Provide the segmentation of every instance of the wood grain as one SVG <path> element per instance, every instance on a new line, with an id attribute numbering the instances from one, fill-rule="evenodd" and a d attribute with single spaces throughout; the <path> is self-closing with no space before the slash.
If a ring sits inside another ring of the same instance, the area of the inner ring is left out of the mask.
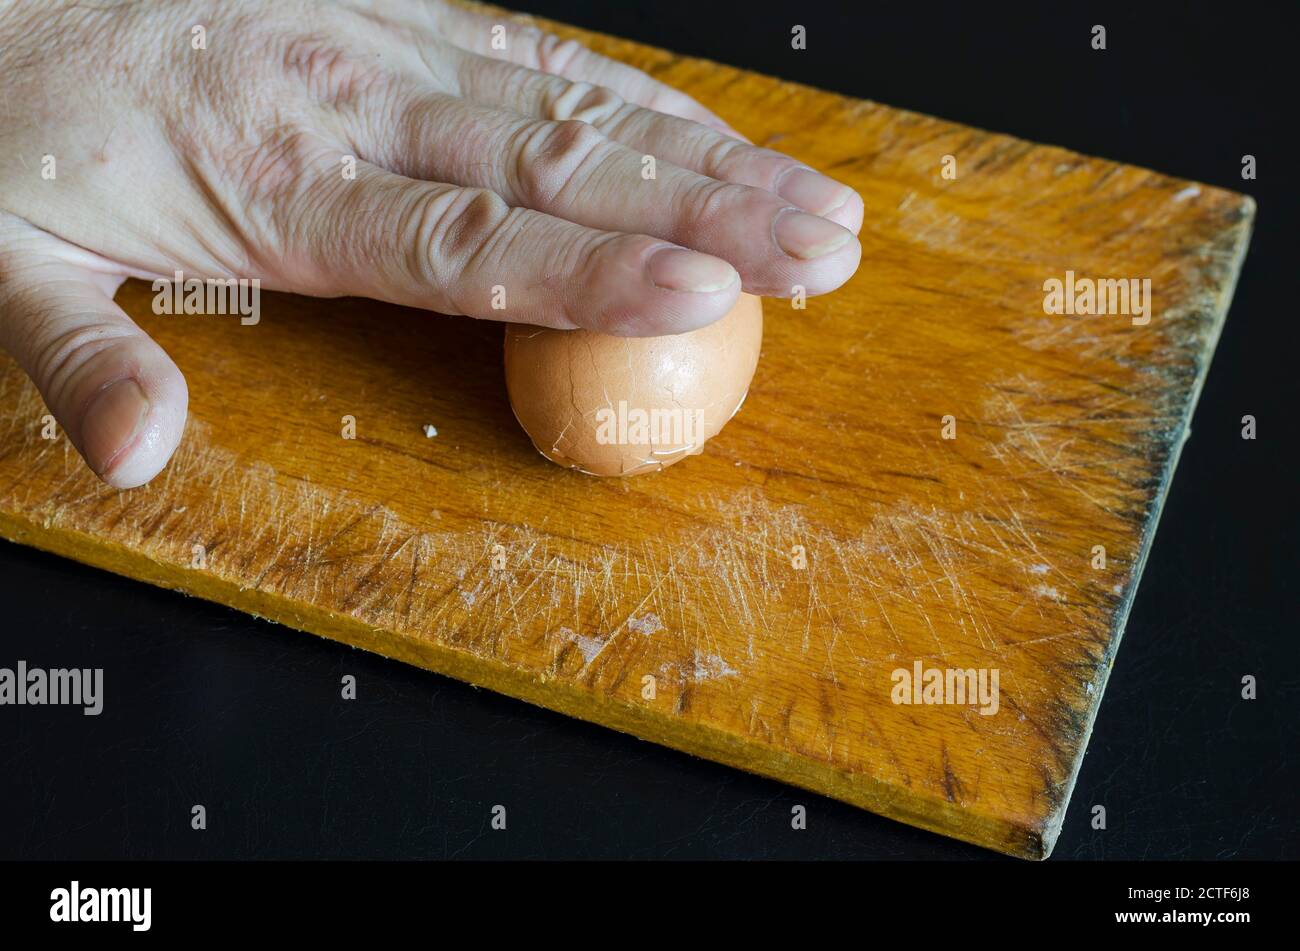
<path id="1" fill-rule="evenodd" d="M 154 317 L 147 285 L 126 284 L 118 300 L 174 356 L 191 385 L 191 416 L 182 448 L 152 486 L 120 493 L 97 484 L 65 439 L 41 439 L 41 399 L 12 363 L 0 359 L 0 535 L 110 570 L 203 597 L 1017 856 L 1045 857 L 1053 846 L 1247 242 L 1254 207 L 1248 197 L 551 24 L 694 95 L 745 133 L 852 183 L 867 201 L 863 267 L 850 285 L 799 310 L 769 299 L 763 357 L 745 408 L 702 454 L 658 475 L 602 482 L 546 463 L 512 419 L 501 372 L 501 327 L 358 301 L 325 301 L 264 294 L 259 325 L 219 316 Z M 1155 317 L 1143 327 L 1122 316 L 1075 317 L 1044 314 L 1043 283 L 1070 270 L 1081 276 L 1152 279 Z M 989 717 L 969 705 L 895 705 L 892 671 L 924 666 L 998 670 L 1001 706 Z M 345 414 L 356 416 L 358 439 L 340 438 Z M 958 178 L 940 177 L 942 156 L 956 157 Z M 1105 546 L 1107 568 L 1092 568 L 1093 546 Z M 956 417 L 956 439 L 940 436 L 945 415 Z"/>

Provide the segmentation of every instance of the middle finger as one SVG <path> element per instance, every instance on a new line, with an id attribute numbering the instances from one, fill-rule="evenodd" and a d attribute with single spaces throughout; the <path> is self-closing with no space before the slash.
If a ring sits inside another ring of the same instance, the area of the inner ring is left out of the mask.
<path id="1" fill-rule="evenodd" d="M 492 189 L 513 206 L 529 208 L 597 229 L 650 235 L 725 259 L 737 269 L 748 293 L 789 298 L 798 284 L 811 296 L 836 289 L 855 272 L 861 249 L 851 232 L 835 223 L 803 211 L 765 189 L 719 181 L 664 161 L 647 162 L 643 154 L 611 140 L 587 122 L 537 119 L 473 103 L 396 78 L 386 89 L 370 91 L 342 113 L 345 130 L 361 157 L 409 177 Z"/>
<path id="2" fill-rule="evenodd" d="M 528 67 L 457 50 L 455 67 L 460 93 L 469 100 L 487 106 L 503 107 L 523 115 L 560 121 L 574 118 L 591 123 L 613 140 L 639 152 L 650 155 L 714 179 L 766 189 L 807 212 L 825 217 L 857 233 L 863 223 L 863 201 L 854 190 L 812 169 L 787 155 L 742 142 L 700 123 L 628 103 L 610 89 L 534 70 Z"/>

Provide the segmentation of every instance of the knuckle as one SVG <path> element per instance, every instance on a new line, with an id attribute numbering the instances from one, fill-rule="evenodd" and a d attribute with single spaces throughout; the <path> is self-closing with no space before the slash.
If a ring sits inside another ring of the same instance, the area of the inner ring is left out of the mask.
<path id="1" fill-rule="evenodd" d="M 742 156 L 743 143 L 719 136 L 705 150 L 700 159 L 702 173 L 713 178 L 731 178 L 738 157 Z"/>
<path id="2" fill-rule="evenodd" d="M 717 227 L 733 217 L 736 198 L 748 190 L 743 186 L 712 180 L 707 180 L 691 186 L 677 196 L 674 207 L 676 220 L 689 223 L 690 228 L 701 233 L 712 233 Z"/>
<path id="3" fill-rule="evenodd" d="M 546 96 L 545 114 L 553 120 L 562 121 L 573 119 L 596 125 L 608 119 L 624 105 L 624 100 L 611 89 L 580 81 L 552 80 L 554 84 Z"/>
<path id="4" fill-rule="evenodd" d="M 641 100 L 648 109 L 670 115 L 681 115 L 687 118 L 695 118 L 692 114 L 697 111 L 690 107 L 695 103 L 690 97 L 658 82 L 651 80 L 653 84 L 645 98 Z"/>
<path id="5" fill-rule="evenodd" d="M 31 331 L 33 336 L 29 372 L 51 404 L 63 404 L 76 386 L 76 381 L 105 354 L 127 343 L 134 335 L 128 328 L 99 323 L 85 324 L 78 319 L 67 321 L 67 326 L 60 327 L 42 323 Z"/>
<path id="6" fill-rule="evenodd" d="M 536 67 L 541 71 L 561 76 L 585 52 L 585 48 L 574 39 L 562 39 L 550 33 L 541 33 L 535 41 Z"/>
<path id="7" fill-rule="evenodd" d="M 312 135 L 293 125 L 276 125 L 230 151 L 227 156 L 239 192 L 252 204 L 278 204 L 297 193 L 320 157 L 320 148 Z"/>
<path id="8" fill-rule="evenodd" d="M 426 250 L 424 257 L 428 275 L 437 283 L 449 272 L 466 270 L 475 259 L 483 255 L 510 216 L 511 210 L 504 200 L 492 190 L 478 188 L 463 188 L 450 192 L 438 194 L 422 200 L 416 214 L 418 246 Z"/>
<path id="9" fill-rule="evenodd" d="M 607 139 L 597 130 L 581 120 L 572 119 L 559 122 L 536 122 L 524 127 L 515 146 L 515 188 L 525 205 L 535 208 L 555 207 L 562 202 L 565 193 L 578 178 L 584 165 L 605 148 Z"/>
<path id="10" fill-rule="evenodd" d="M 354 102 L 383 77 L 382 72 L 375 63 L 355 54 L 332 38 L 323 34 L 307 34 L 294 37 L 283 45 L 283 66 L 289 75 L 295 77 L 306 86 L 310 96 L 319 101 L 334 104 L 344 104 Z"/>

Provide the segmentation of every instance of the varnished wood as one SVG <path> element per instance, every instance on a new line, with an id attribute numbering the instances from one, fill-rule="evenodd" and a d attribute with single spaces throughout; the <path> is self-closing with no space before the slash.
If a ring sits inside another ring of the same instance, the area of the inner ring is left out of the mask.
<path id="1" fill-rule="evenodd" d="M 119 494 L 96 483 L 65 439 L 42 440 L 40 397 L 10 361 L 0 360 L 0 535 L 155 584 L 175 588 L 1018 856 L 1044 857 L 1053 845 L 1245 248 L 1254 206 L 1244 196 L 556 26 L 693 94 L 745 133 L 852 183 L 867 201 L 863 266 L 849 286 L 800 310 L 769 299 L 763 356 L 745 408 L 702 454 L 658 475 L 598 482 L 539 457 L 511 415 L 501 372 L 501 327 L 358 301 L 323 301 L 265 294 L 258 326 L 227 317 L 154 317 L 148 286 L 128 283 L 117 299 L 172 354 L 191 384 L 191 416 L 182 448 L 155 484 Z M 1045 315 L 1042 282 L 1070 270 L 1091 277 L 1150 277 L 1156 314 L 1144 328 L 1122 318 Z M 968 706 L 895 705 L 890 672 L 920 660 L 927 667 L 998 668 L 1001 710 L 986 718 Z M 340 438 L 342 416 L 356 416 L 357 440 Z M 942 156 L 956 158 L 958 178 L 941 178 Z M 956 417 L 956 439 L 940 438 L 946 415 Z M 1105 546 L 1107 569 L 1091 567 L 1095 545 Z M 644 677 L 655 677 L 656 699 L 643 699 Z M 793 567 L 794 546 L 804 546 L 807 568 Z"/>

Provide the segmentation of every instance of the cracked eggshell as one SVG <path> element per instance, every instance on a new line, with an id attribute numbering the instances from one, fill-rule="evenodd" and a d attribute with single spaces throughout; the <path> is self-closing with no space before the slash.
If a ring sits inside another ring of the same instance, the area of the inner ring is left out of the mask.
<path id="1" fill-rule="evenodd" d="M 760 298 L 742 293 L 733 309 L 715 323 L 684 334 L 649 338 L 617 337 L 584 330 L 560 331 L 528 325 L 508 325 L 505 340 L 505 371 L 509 396 L 516 417 L 541 454 L 560 465 L 600 476 L 630 475 L 659 470 L 701 450 L 705 441 L 717 434 L 742 405 L 758 361 L 762 336 L 762 311 Z"/>

